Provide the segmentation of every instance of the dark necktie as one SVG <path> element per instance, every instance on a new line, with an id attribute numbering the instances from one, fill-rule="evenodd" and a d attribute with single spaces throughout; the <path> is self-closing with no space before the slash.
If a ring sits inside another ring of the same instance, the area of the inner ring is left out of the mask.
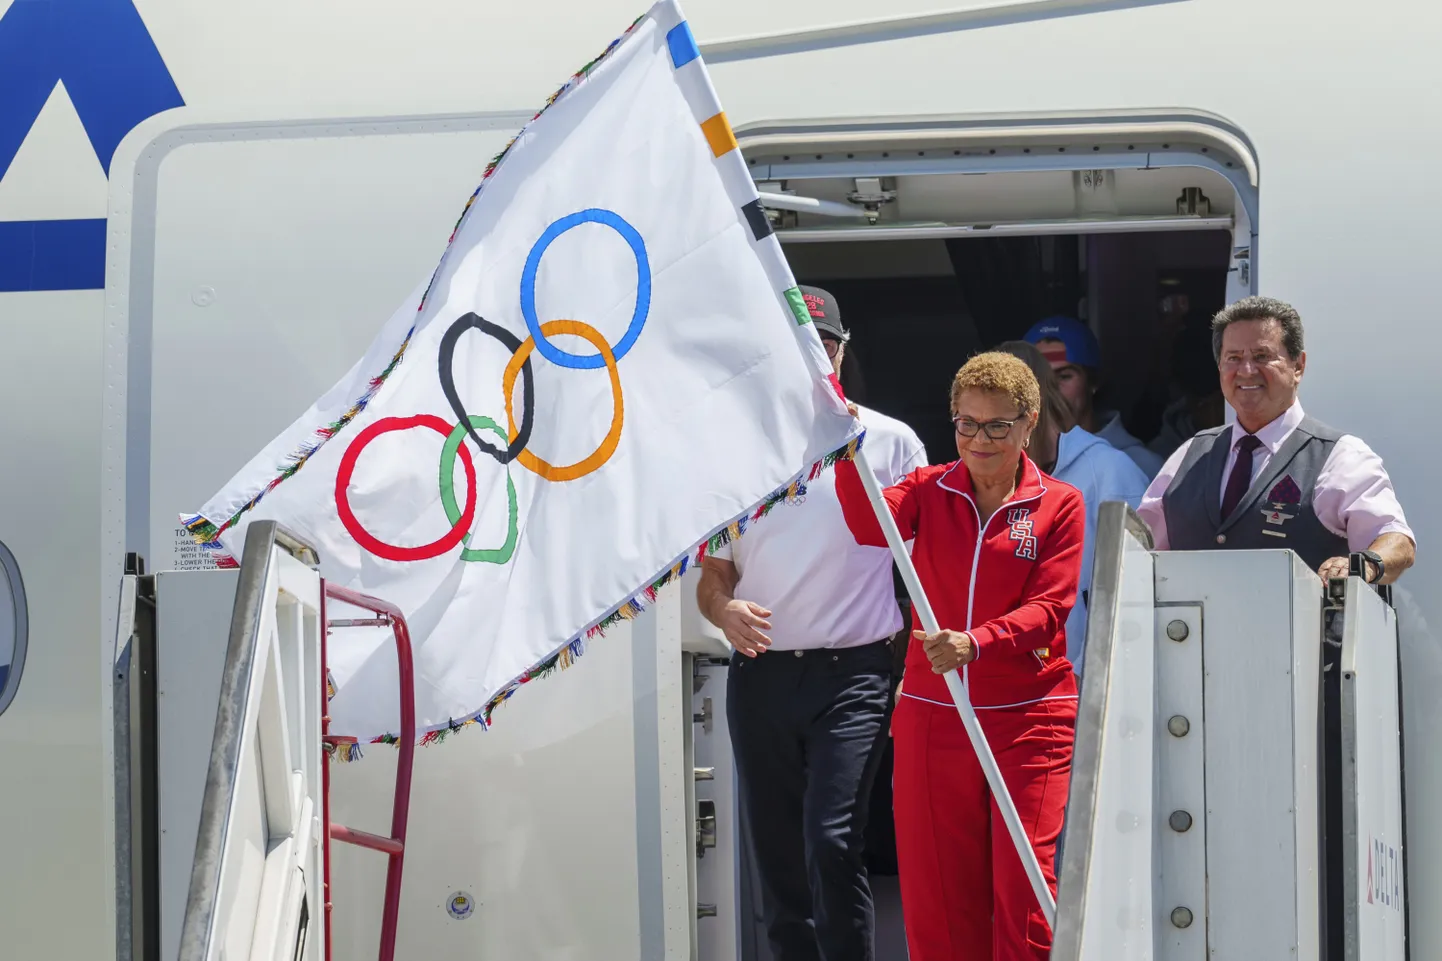
<path id="1" fill-rule="evenodd" d="M 1231 516 L 1251 484 L 1252 477 L 1253 453 L 1262 443 L 1254 434 L 1245 434 L 1237 443 L 1237 456 L 1227 482 L 1221 506 L 1221 517 L 1225 519 Z"/>

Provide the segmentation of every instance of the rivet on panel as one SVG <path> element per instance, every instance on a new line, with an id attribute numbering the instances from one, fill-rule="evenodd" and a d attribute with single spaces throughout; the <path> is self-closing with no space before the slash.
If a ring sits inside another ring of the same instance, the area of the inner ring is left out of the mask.
<path id="1" fill-rule="evenodd" d="M 1168 719 L 1167 726 L 1168 730 L 1173 736 L 1178 738 L 1186 736 L 1189 732 L 1190 726 L 1189 720 L 1185 717 L 1180 715 L 1175 715 Z"/>
<path id="2" fill-rule="evenodd" d="M 1172 812 L 1169 818 L 1169 825 L 1175 832 L 1184 833 L 1188 831 L 1192 825 L 1193 821 L 1192 816 L 1187 812 L 1183 810 L 1177 810 Z"/>
<path id="3" fill-rule="evenodd" d="M 1178 619 L 1174 619 L 1167 624 L 1166 633 L 1169 638 L 1174 641 L 1179 642 L 1186 640 L 1189 635 L 1189 628 L 1185 621 Z"/>
<path id="4" fill-rule="evenodd" d="M 1170 920 L 1175 927 L 1182 929 L 1189 927 L 1193 921 L 1193 914 L 1189 908 L 1180 906 L 1173 909 L 1170 915 Z"/>

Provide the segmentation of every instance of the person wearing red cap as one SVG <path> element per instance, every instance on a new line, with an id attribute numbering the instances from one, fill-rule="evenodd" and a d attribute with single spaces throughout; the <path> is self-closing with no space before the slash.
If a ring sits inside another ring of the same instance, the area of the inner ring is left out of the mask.
<path id="1" fill-rule="evenodd" d="M 1055 316 L 1039 322 L 1030 328 L 1023 339 L 1037 347 L 1051 364 L 1059 386 L 1071 407 L 1077 424 L 1084 430 L 1101 438 L 1133 460 L 1150 481 L 1160 469 L 1164 460 L 1125 429 L 1118 412 L 1101 410 L 1095 406 L 1095 397 L 1098 392 L 1101 360 L 1099 343 L 1090 328 L 1075 319 L 1063 316 Z"/>
<path id="2" fill-rule="evenodd" d="M 910 961 L 1045 961 L 1053 938 L 941 674 L 959 669 L 1047 882 L 1055 892 L 1055 855 L 1067 801 L 1078 687 L 1067 654 L 1066 621 L 1075 600 L 1084 538 L 1084 504 L 1079 490 L 1044 474 L 1026 454 L 1038 417 L 1040 390 L 1030 367 L 1010 354 L 991 352 L 974 357 L 956 374 L 950 394 L 958 461 L 912 471 L 883 494 L 904 538 L 915 537 L 911 556 L 943 631 L 927 634 L 916 620 L 892 727 L 895 759 L 893 785 L 898 860 Z M 836 466 L 837 491 L 847 525 L 859 544 L 879 546 L 887 543 L 855 465 L 845 461 Z"/>
<path id="3" fill-rule="evenodd" d="M 777 511 L 704 560 L 696 597 L 703 616 L 720 628 L 733 647 L 725 700 L 748 844 L 754 859 L 771 954 L 775 961 L 874 961 L 874 912 L 863 848 L 872 787 L 883 756 L 892 695 L 892 637 L 902 628 L 888 549 L 857 544 L 846 529 L 834 488 L 833 471 L 806 482 L 803 503 Z M 907 425 L 874 411 L 862 409 L 869 463 L 881 485 L 894 483 L 927 461 L 922 443 Z M 831 294 L 818 288 L 802 286 L 803 300 L 839 377 L 849 336 Z"/>

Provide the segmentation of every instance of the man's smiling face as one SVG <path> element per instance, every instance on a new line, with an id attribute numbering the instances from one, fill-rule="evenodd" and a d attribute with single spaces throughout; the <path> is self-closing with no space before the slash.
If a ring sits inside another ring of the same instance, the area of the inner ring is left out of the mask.
<path id="1" fill-rule="evenodd" d="M 1295 401 L 1305 367 L 1305 351 L 1293 360 L 1284 347 L 1281 324 L 1274 318 L 1259 320 L 1236 321 L 1223 330 L 1219 372 L 1224 396 L 1237 413 L 1239 423 L 1249 432 L 1255 432 L 1286 412 Z"/>

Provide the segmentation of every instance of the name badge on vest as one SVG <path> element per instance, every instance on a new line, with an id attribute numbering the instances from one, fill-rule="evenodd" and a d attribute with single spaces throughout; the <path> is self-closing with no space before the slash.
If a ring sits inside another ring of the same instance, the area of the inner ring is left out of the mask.
<path id="1" fill-rule="evenodd" d="M 1266 524 L 1281 527 L 1297 516 L 1295 509 L 1300 504 L 1301 492 L 1298 486 L 1290 476 L 1285 476 L 1272 490 L 1267 496 L 1266 501 L 1270 502 L 1260 510 Z M 1287 535 L 1283 531 L 1264 528 L 1263 533 L 1272 536 L 1285 538 Z"/>

